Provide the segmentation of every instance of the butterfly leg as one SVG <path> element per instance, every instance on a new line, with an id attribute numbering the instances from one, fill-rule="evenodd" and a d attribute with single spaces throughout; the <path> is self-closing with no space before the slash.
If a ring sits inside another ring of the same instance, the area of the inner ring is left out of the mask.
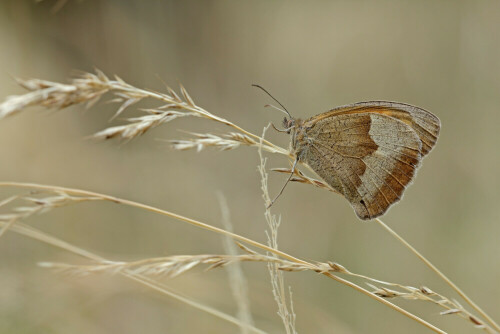
<path id="1" fill-rule="evenodd" d="M 283 130 L 279 129 L 272 123 L 270 123 L 270 124 L 277 132 L 288 133 L 289 129 L 285 129 Z"/>
<path id="2" fill-rule="evenodd" d="M 299 159 L 297 156 L 293 164 L 291 172 L 287 180 L 276 197 L 275 197 L 267 207 L 266 209 L 269 209 L 275 202 L 278 198 L 283 192 L 286 186 L 289 182 L 293 176 L 295 172 L 295 169 Z"/>

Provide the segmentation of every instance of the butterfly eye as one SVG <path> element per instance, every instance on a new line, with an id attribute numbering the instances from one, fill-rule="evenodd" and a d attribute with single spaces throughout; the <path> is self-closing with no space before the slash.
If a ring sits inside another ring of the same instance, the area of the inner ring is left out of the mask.
<path id="1" fill-rule="evenodd" d="M 285 116 L 282 123 L 284 127 L 284 128 L 288 128 L 289 127 L 288 124 L 289 122 L 287 118 Z"/>

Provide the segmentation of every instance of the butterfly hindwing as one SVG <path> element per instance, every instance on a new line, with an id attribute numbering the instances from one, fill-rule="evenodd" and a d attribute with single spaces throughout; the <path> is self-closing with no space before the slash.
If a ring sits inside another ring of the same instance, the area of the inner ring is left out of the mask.
<path id="1" fill-rule="evenodd" d="M 423 148 L 419 135 L 410 125 L 385 113 L 368 112 L 342 113 L 330 113 L 328 117 L 323 116 L 304 122 L 303 127 L 304 135 L 308 142 L 301 147 L 304 152 L 300 152 L 304 161 L 329 184 L 337 189 L 341 188 L 344 195 L 353 207 L 357 215 L 362 219 L 372 219 L 385 213 L 389 207 L 400 199 L 405 188 L 410 183 L 421 160 Z"/>

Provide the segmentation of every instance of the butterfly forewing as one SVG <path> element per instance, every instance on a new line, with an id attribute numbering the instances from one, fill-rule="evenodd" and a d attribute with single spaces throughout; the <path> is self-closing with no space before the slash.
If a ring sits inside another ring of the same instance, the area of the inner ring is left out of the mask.
<path id="1" fill-rule="evenodd" d="M 422 143 L 422 155 L 424 156 L 430 152 L 437 140 L 440 129 L 440 120 L 433 114 L 421 108 L 407 104 L 395 102 L 379 101 L 371 101 L 367 102 L 362 102 L 338 107 L 310 119 L 310 121 L 328 118 L 334 115 L 366 113 L 375 113 L 395 118 L 410 126 L 418 135 Z"/>
<path id="2" fill-rule="evenodd" d="M 298 126 L 296 135 L 297 141 L 295 149 L 299 159 L 305 162 L 323 178 L 326 182 L 344 195 L 352 205 L 357 215 L 362 219 L 372 219 L 385 213 L 389 207 L 400 199 L 405 188 L 411 182 L 422 157 L 430 151 L 435 143 L 439 132 L 439 119 L 425 110 L 404 104 L 388 102 L 365 102 L 338 108 L 311 118 Z"/>

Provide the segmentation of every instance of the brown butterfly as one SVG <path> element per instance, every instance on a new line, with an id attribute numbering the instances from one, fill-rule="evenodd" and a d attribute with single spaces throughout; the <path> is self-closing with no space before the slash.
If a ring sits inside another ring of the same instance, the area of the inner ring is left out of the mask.
<path id="1" fill-rule="evenodd" d="M 440 129 L 440 121 L 435 115 L 421 108 L 402 103 L 379 101 L 369 101 L 342 106 L 304 120 L 295 119 L 285 110 L 290 118 L 283 121 L 285 130 L 277 130 L 291 134 L 292 146 L 296 158 L 288 182 L 292 176 L 298 161 L 305 163 L 311 167 L 324 181 L 348 200 L 359 218 L 365 220 L 375 218 L 384 214 L 390 206 L 400 200 L 404 191 L 412 180 L 424 156 L 428 154 L 436 143 Z"/>

